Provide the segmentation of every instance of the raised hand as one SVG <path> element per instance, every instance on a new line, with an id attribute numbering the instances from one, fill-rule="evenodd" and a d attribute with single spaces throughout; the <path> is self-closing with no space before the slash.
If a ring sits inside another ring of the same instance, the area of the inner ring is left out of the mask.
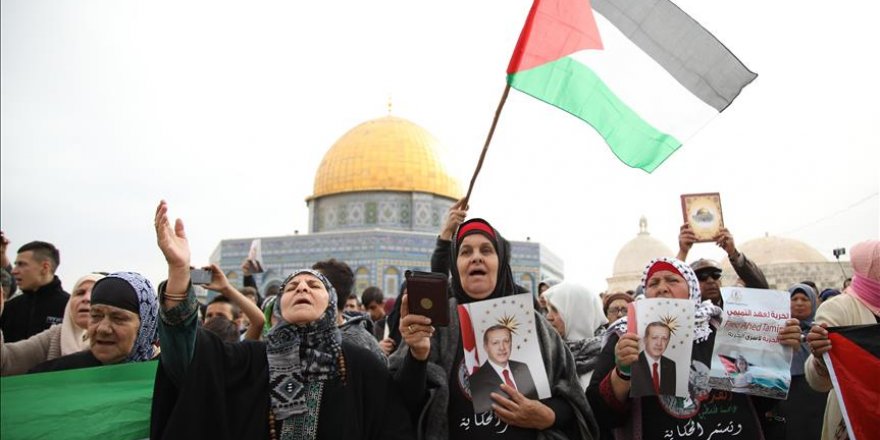
<path id="1" fill-rule="evenodd" d="M 677 258 L 682 261 L 686 261 L 687 256 L 694 243 L 696 242 L 696 237 L 689 223 L 685 223 L 680 228 L 680 232 L 678 241 L 679 243 L 679 251 Z"/>
<path id="2" fill-rule="evenodd" d="M 726 227 L 722 227 L 719 232 L 714 238 L 718 246 L 725 250 L 729 258 L 736 258 L 740 255 L 736 248 L 734 240 L 730 232 Z"/>
<path id="3" fill-rule="evenodd" d="M 191 254 L 182 220 L 177 219 L 172 229 L 167 213 L 168 209 L 167 203 L 163 199 L 158 205 L 155 216 L 155 226 L 158 245 L 164 256 L 168 265 L 168 280 L 166 286 L 166 293 L 176 296 L 184 294 L 188 290 L 190 278 L 190 264 Z M 176 305 L 177 301 L 166 297 L 165 306 L 172 307 Z"/>
<path id="4" fill-rule="evenodd" d="M 430 318 L 421 315 L 409 314 L 408 309 L 408 294 L 403 294 L 400 312 L 401 316 L 399 327 L 401 334 L 408 346 L 413 357 L 418 360 L 423 361 L 427 359 L 430 352 L 431 337 L 435 330 L 431 323 Z"/>
<path id="5" fill-rule="evenodd" d="M 440 238 L 446 240 L 451 240 L 453 235 L 460 224 L 463 222 L 467 215 L 468 206 L 463 206 L 464 200 L 460 199 L 448 209 L 447 215 L 440 233 Z"/>
<path id="6" fill-rule="evenodd" d="M 218 292 L 223 295 L 229 297 L 227 293 L 232 287 L 223 271 L 215 264 L 203 268 L 211 271 L 212 275 L 210 284 L 202 286 L 206 289 Z"/>
<path id="7" fill-rule="evenodd" d="M 181 219 L 177 219 L 173 228 L 170 223 L 168 216 L 168 206 L 166 201 L 162 200 L 157 207 L 155 217 L 155 225 L 158 245 L 164 256 L 170 268 L 179 268 L 184 267 L 188 269 L 190 265 L 191 254 L 183 223 Z"/>

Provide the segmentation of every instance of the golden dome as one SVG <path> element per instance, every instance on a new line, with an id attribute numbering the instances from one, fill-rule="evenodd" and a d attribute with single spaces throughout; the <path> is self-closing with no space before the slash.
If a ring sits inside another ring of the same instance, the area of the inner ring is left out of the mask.
<path id="1" fill-rule="evenodd" d="M 334 194 L 363 191 L 412 191 L 429 193 L 455 199 L 461 198 L 461 190 L 456 180 L 448 174 L 436 151 L 440 143 L 427 130 L 405 119 L 390 115 L 365 122 L 351 129 L 336 142 L 325 155 L 315 176 L 314 193 L 308 199 Z"/>

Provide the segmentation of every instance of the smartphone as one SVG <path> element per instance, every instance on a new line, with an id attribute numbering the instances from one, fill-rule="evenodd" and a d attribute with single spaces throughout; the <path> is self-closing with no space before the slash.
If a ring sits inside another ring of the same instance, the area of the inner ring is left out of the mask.
<path id="1" fill-rule="evenodd" d="M 210 284 L 212 276 L 212 271 L 205 269 L 196 269 L 192 268 L 190 273 L 191 277 L 191 283 L 198 285 L 203 285 Z"/>
<path id="2" fill-rule="evenodd" d="M 449 311 L 447 295 L 447 277 L 443 274 L 430 272 L 412 271 L 406 271 L 405 274 L 408 299 L 408 312 L 428 317 L 434 326 L 449 326 Z"/>

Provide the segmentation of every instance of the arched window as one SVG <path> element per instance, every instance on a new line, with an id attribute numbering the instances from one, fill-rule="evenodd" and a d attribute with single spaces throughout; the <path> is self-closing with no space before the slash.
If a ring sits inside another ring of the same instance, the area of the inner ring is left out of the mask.
<path id="1" fill-rule="evenodd" d="M 355 275 L 355 292 L 359 297 L 364 290 L 371 285 L 370 280 L 370 276 L 369 271 L 366 267 L 362 266 L 356 270 Z"/>
<path id="2" fill-rule="evenodd" d="M 396 297 L 400 283 L 400 279 L 399 272 L 395 267 L 389 267 L 385 269 L 384 278 L 384 295 L 387 297 Z"/>

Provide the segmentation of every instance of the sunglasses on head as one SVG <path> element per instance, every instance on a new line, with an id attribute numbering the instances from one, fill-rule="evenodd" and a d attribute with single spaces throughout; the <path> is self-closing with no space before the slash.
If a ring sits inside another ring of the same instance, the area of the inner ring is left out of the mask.
<path id="1" fill-rule="evenodd" d="M 704 272 L 697 274 L 697 276 L 698 280 L 702 282 L 707 280 L 711 277 L 714 280 L 719 280 L 721 276 L 721 272 Z"/>

